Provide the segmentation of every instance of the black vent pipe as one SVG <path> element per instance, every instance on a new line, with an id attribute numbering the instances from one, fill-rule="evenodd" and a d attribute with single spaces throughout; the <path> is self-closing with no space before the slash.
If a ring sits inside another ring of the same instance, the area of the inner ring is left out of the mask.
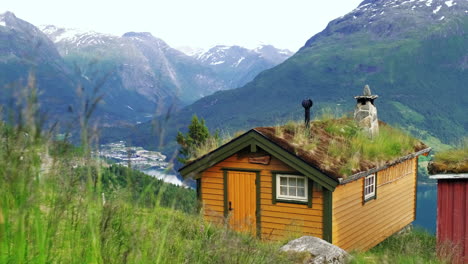
<path id="1" fill-rule="evenodd" d="M 304 107 L 305 111 L 305 124 L 306 128 L 309 128 L 310 126 L 310 108 L 312 107 L 313 103 L 311 99 L 306 99 L 302 101 L 302 106 Z"/>

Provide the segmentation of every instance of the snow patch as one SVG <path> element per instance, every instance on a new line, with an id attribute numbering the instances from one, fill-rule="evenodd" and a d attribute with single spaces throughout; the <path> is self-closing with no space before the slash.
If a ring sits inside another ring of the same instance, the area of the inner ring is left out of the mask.
<path id="1" fill-rule="evenodd" d="M 217 65 L 222 64 L 226 61 L 219 61 L 215 62 L 211 62 L 210 65 Z"/>
<path id="2" fill-rule="evenodd" d="M 426 6 L 430 7 L 432 4 L 433 0 L 429 0 L 426 2 Z"/>
<path id="3" fill-rule="evenodd" d="M 442 16 L 442 17 L 438 19 L 441 20 L 442 20 L 446 17 Z"/>
<path id="4" fill-rule="evenodd" d="M 6 23 L 3 17 L 1 17 L 0 20 L 0 26 L 2 26 L 6 27 Z"/>
<path id="5" fill-rule="evenodd" d="M 436 14 L 438 13 L 442 6 L 440 5 L 438 6 L 437 7 L 437 8 L 433 10 L 433 13 Z"/>
<path id="6" fill-rule="evenodd" d="M 129 109 L 134 111 L 134 109 L 128 105 L 127 104 L 127 108 L 129 108 Z"/>
<path id="7" fill-rule="evenodd" d="M 242 57 L 236 62 L 234 67 L 238 67 L 241 62 L 246 58 L 244 57 Z"/>
<path id="8" fill-rule="evenodd" d="M 353 19 L 356 19 L 357 17 L 353 15 Z"/>
<path id="9" fill-rule="evenodd" d="M 449 1 L 445 1 L 445 4 L 448 6 L 446 7 L 450 7 L 454 5 L 453 0 L 447 0 Z"/>
<path id="10" fill-rule="evenodd" d="M 384 11 L 383 11 L 379 14 L 382 15 L 384 14 Z"/>
<path id="11" fill-rule="evenodd" d="M 47 35 L 55 33 L 58 29 L 56 26 L 50 25 L 40 25 L 38 28 L 44 33 Z"/>

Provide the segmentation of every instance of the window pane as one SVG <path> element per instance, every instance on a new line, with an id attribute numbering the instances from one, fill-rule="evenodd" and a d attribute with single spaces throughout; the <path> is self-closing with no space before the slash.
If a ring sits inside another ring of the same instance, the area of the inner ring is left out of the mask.
<path id="1" fill-rule="evenodd" d="M 287 191 L 287 187 L 285 187 L 281 186 L 280 189 L 280 195 L 288 195 Z"/>
<path id="2" fill-rule="evenodd" d="M 280 177 L 280 185 L 282 185 L 286 186 L 287 184 L 287 179 L 288 181 L 287 177 Z"/>
<path id="3" fill-rule="evenodd" d="M 295 187 L 296 185 L 297 178 L 289 178 L 289 186 Z"/>
<path id="4" fill-rule="evenodd" d="M 296 189 L 296 187 L 289 187 L 289 196 L 297 196 Z"/>
<path id="5" fill-rule="evenodd" d="M 305 179 L 301 178 L 297 179 L 297 186 L 300 187 L 304 187 L 305 185 Z"/>
<path id="6" fill-rule="evenodd" d="M 305 188 L 302 188 L 298 187 L 297 192 L 297 196 L 300 197 L 305 197 Z"/>

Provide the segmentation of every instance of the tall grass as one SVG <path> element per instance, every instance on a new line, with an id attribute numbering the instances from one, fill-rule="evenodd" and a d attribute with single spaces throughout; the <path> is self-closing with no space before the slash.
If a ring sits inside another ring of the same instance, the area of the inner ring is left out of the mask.
<path id="1" fill-rule="evenodd" d="M 446 259 L 438 259 L 436 255 L 436 237 L 427 233 L 427 232 L 420 230 L 416 230 L 406 234 L 394 235 L 367 252 L 354 252 L 351 263 L 365 263 L 382 264 L 405 263 L 451 263 Z"/>
<path id="2" fill-rule="evenodd" d="M 64 142 L 54 142 L 52 133 L 43 130 L 39 118 L 37 95 L 32 81 L 21 105 L 20 117 L 10 122 L 0 122 L 0 263 L 286 263 L 294 261 L 293 257 L 278 253 L 279 244 L 271 243 L 265 244 L 248 235 L 241 235 L 205 222 L 199 214 L 189 214 L 160 206 L 168 193 L 164 186 L 154 193 L 151 188 L 157 180 L 145 182 L 139 190 L 133 180 L 127 180 L 117 188 L 109 188 L 109 172 L 93 155 L 90 137 L 94 137 L 85 126 L 82 144 L 78 149 Z M 129 170 L 127 175 L 111 174 L 115 177 L 138 177 Z M 90 119 L 81 119 L 81 124 L 87 126 Z M 173 207 L 179 202 L 174 199 L 168 206 Z"/>

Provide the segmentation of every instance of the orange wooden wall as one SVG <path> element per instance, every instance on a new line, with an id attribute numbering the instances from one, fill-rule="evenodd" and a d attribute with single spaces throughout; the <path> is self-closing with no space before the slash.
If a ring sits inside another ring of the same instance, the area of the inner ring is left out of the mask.
<path id="1" fill-rule="evenodd" d="M 313 190 L 312 197 L 312 207 L 310 208 L 306 205 L 299 204 L 283 203 L 279 202 L 275 204 L 272 203 L 272 171 L 294 172 L 294 170 L 273 156 L 269 165 L 253 164 L 249 163 L 247 155 L 235 154 L 234 155 L 215 165 L 202 172 L 201 185 L 201 192 L 204 205 L 204 214 L 206 219 L 218 223 L 223 223 L 224 208 L 223 173 L 222 168 L 232 168 L 261 170 L 260 174 L 261 180 L 261 226 L 262 238 L 272 240 L 277 240 L 292 236 L 309 235 L 323 238 L 323 223 L 322 219 L 323 211 L 323 197 L 321 188 L 309 186 L 309 190 Z"/>
<path id="2" fill-rule="evenodd" d="M 412 222 L 415 218 L 416 183 L 417 179 L 416 171 L 417 167 L 417 157 L 378 172 L 377 179 L 376 199 L 363 203 L 363 190 L 364 178 L 342 185 L 337 186 L 333 194 L 333 202 L 332 243 L 346 250 L 366 250 L 371 248 Z"/>

